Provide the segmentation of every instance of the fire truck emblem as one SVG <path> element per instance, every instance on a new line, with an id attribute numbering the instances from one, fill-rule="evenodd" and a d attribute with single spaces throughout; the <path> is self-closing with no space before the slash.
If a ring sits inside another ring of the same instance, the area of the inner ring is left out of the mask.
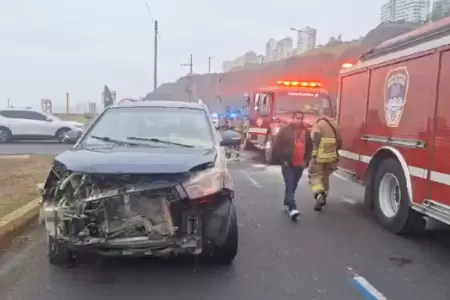
<path id="1" fill-rule="evenodd" d="M 263 120 L 261 119 L 257 119 L 257 121 L 256 122 L 259 127 L 261 127 L 263 123 Z"/>
<path id="2" fill-rule="evenodd" d="M 385 86 L 384 105 L 385 103 L 385 117 L 386 123 L 388 127 L 398 127 L 400 123 L 407 99 L 409 78 L 409 74 L 406 67 L 399 67 L 389 71 L 386 77 Z"/>

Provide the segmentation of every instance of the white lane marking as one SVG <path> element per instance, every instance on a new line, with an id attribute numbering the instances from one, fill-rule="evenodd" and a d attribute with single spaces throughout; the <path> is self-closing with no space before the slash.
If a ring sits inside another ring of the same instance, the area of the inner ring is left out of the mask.
<path id="1" fill-rule="evenodd" d="M 357 203 L 357 201 L 353 199 L 344 197 L 344 198 L 341 199 L 341 201 L 352 205 L 356 205 Z"/>
<path id="2" fill-rule="evenodd" d="M 353 277 L 350 281 L 353 286 L 367 299 L 380 300 L 386 300 L 388 299 L 363 277 L 358 275 Z"/>
<path id="3" fill-rule="evenodd" d="M 262 188 L 263 186 L 256 181 L 253 177 L 251 177 L 249 173 L 244 170 L 241 171 L 241 172 L 255 187 Z"/>

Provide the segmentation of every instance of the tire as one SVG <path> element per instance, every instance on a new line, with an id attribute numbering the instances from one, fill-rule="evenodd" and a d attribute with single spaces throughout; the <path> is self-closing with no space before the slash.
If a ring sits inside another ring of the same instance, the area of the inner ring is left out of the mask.
<path id="1" fill-rule="evenodd" d="M 211 260 L 216 263 L 224 265 L 228 265 L 232 263 L 235 258 L 237 254 L 238 248 L 238 228 L 236 212 L 234 206 L 230 212 L 231 216 L 231 220 L 230 229 L 223 245 L 220 246 L 214 245 L 210 248 L 208 255 Z"/>
<path id="2" fill-rule="evenodd" d="M 273 165 L 274 164 L 272 148 L 273 148 L 273 138 L 270 134 L 269 137 L 268 135 L 265 142 L 264 153 L 264 159 L 267 165 Z"/>
<path id="3" fill-rule="evenodd" d="M 398 160 L 393 158 L 389 158 L 382 161 L 375 172 L 373 188 L 374 207 L 376 218 L 383 227 L 392 232 L 397 234 L 401 234 L 422 232 L 425 228 L 426 222 L 422 215 L 411 208 L 411 201 L 408 194 L 405 175 L 402 167 Z M 396 205 L 391 205 L 389 199 L 393 199 L 393 193 L 397 197 Z M 395 190 L 395 192 L 388 193 L 388 190 Z"/>
<path id="4" fill-rule="evenodd" d="M 55 237 L 48 236 L 47 242 L 48 246 L 48 255 L 49 263 L 53 265 L 66 265 L 72 262 L 73 258 L 73 253 L 66 247 L 67 246 L 54 238 Z"/>
<path id="5" fill-rule="evenodd" d="M 65 135 L 71 130 L 68 128 L 61 128 L 56 132 L 55 137 L 58 141 L 60 143 L 64 143 L 65 141 Z"/>
<path id="6" fill-rule="evenodd" d="M 10 129 L 6 127 L 0 127 L 0 143 L 6 143 L 10 141 L 12 135 Z"/>

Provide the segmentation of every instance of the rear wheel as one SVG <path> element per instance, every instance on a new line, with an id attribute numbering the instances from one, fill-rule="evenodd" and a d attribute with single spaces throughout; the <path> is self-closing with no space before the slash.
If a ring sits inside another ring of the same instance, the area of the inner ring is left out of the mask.
<path id="1" fill-rule="evenodd" d="M 4 127 L 0 127 L 0 143 L 4 143 L 8 142 L 11 138 L 11 132 L 8 128 Z"/>
<path id="2" fill-rule="evenodd" d="M 408 194 L 405 175 L 401 166 L 397 159 L 390 158 L 381 162 L 375 173 L 373 194 L 375 213 L 377 218 L 381 225 L 390 231 L 399 234 L 419 232 L 425 230 L 426 222 L 422 215 L 411 208 L 411 201 Z"/>

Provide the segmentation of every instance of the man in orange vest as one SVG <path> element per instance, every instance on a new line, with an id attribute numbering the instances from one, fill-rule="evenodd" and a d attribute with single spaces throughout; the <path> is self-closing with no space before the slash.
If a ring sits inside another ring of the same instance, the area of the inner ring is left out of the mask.
<path id="1" fill-rule="evenodd" d="M 303 122 L 304 116 L 304 112 L 295 112 L 293 115 L 292 122 L 280 129 L 276 137 L 272 151 L 274 160 L 274 161 L 282 165 L 282 174 L 284 179 L 285 185 L 284 207 L 292 221 L 296 221 L 299 215 L 295 200 L 295 192 L 304 170 L 306 166 L 308 166 L 311 155 L 312 147 L 312 142 L 310 134 Z"/>

